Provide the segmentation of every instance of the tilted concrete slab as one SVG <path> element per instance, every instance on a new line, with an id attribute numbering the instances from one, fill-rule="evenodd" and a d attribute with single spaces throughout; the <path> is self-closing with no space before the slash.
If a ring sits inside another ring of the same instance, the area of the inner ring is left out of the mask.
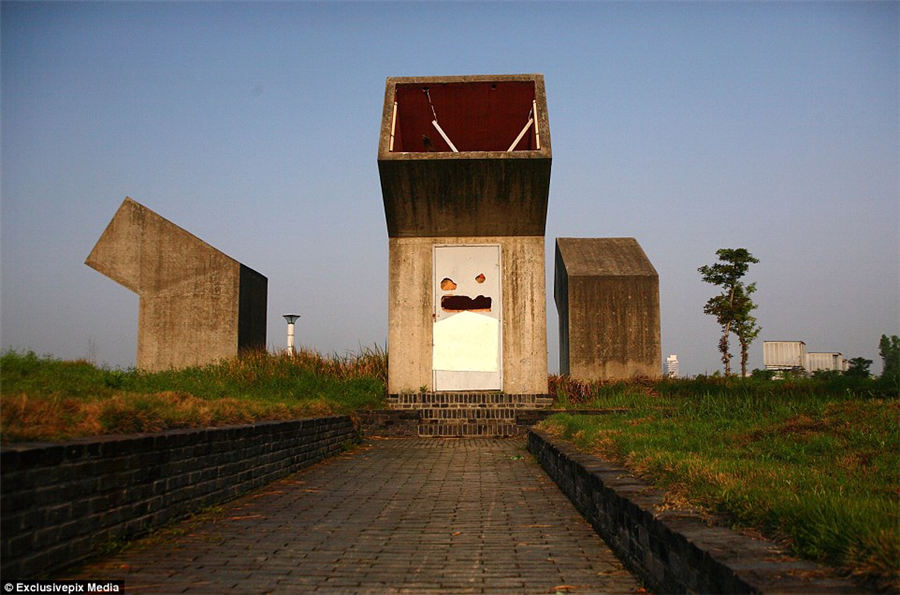
<path id="1" fill-rule="evenodd" d="M 658 274 L 635 238 L 558 238 L 556 242 L 554 296 L 559 315 L 560 335 L 560 373 L 585 381 L 620 379 L 642 376 L 655 378 L 661 375 L 661 358 Z"/>
<path id="2" fill-rule="evenodd" d="M 236 356 L 243 349 L 266 348 L 267 278 L 242 264 L 130 198 L 126 197 L 84 263 L 138 294 L 139 304 L 137 367 L 144 370 L 155 371 L 201 365 Z"/>

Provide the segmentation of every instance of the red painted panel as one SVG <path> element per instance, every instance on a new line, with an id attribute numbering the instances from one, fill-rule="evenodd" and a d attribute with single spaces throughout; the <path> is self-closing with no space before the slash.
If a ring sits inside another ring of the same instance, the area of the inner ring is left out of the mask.
<path id="1" fill-rule="evenodd" d="M 449 147 L 432 123 L 435 119 L 451 141 L 459 151 L 506 151 L 532 116 L 532 103 L 535 97 L 534 83 L 530 81 L 432 83 L 424 84 L 397 84 L 395 98 L 398 105 L 393 152 L 451 151 Z M 522 138 L 514 150 L 535 150 L 535 123 Z"/>

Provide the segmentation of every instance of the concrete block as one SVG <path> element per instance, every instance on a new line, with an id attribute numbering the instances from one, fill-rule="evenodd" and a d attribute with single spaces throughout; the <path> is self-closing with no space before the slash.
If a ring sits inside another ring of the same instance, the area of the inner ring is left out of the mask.
<path id="1" fill-rule="evenodd" d="M 543 76 L 538 74 L 440 77 L 392 77 L 387 79 L 378 155 L 378 163 L 389 237 L 492 236 L 544 236 L 552 155 Z M 530 118 L 534 121 L 513 150 L 508 150 Z M 444 134 L 458 151 L 454 152 L 444 140 Z"/>
<path id="2" fill-rule="evenodd" d="M 265 349 L 267 284 L 266 277 L 236 261 L 193 235 L 131 199 L 126 197 L 84 263 L 139 295 L 137 367 L 144 370 L 154 371 L 208 364 L 235 356 L 243 349 Z"/>
<path id="3" fill-rule="evenodd" d="M 547 392 L 544 243 L 551 160 L 551 148 L 543 76 L 535 74 L 445 77 L 393 77 L 387 79 L 378 154 L 378 162 L 389 241 L 389 393 L 492 390 L 513 394 L 543 394 Z M 438 252 L 448 255 L 450 246 L 460 254 L 471 247 L 498 248 L 499 285 L 492 265 L 467 272 L 443 294 L 444 284 L 437 272 Z M 444 308 L 444 298 L 451 298 L 464 305 Z M 445 337 L 465 337 L 448 345 Z"/>
<path id="4" fill-rule="evenodd" d="M 560 335 L 560 373 L 585 381 L 624 379 L 640 376 L 655 378 L 661 376 L 661 360 L 658 274 L 636 240 L 632 238 L 558 238 L 556 242 L 554 296 L 559 315 Z"/>

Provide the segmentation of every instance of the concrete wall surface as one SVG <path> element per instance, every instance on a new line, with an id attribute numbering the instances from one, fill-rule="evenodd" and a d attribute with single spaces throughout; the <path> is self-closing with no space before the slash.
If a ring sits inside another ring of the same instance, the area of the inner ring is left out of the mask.
<path id="1" fill-rule="evenodd" d="M 242 349 L 265 348 L 267 279 L 130 198 L 126 197 L 84 263 L 139 295 L 137 367 L 151 371 L 201 365 L 236 356 Z"/>
<path id="2" fill-rule="evenodd" d="M 461 235 L 493 236 L 498 235 L 543 235 L 545 230 L 550 174 L 550 158 L 520 157 L 505 153 L 498 154 L 495 159 L 444 157 L 451 154 L 425 153 L 410 155 L 409 159 L 386 159 L 378 162 L 389 237 L 402 237 Z"/>
<path id="3" fill-rule="evenodd" d="M 357 432 L 348 416 L 329 417 L 216 428 L 182 430 L 153 434 L 96 437 L 55 444 L 23 444 L 5 447 L 0 452 L 2 527 L 0 534 L 0 555 L 3 579 L 26 579 L 50 574 L 88 558 L 109 544 L 135 538 L 172 520 L 231 499 L 341 451 L 344 444 L 357 439 Z"/>
<path id="4" fill-rule="evenodd" d="M 658 275 L 635 238 L 558 238 L 556 243 L 554 283 L 554 296 L 559 314 L 560 334 L 560 373 L 585 381 L 624 379 L 640 376 L 655 378 L 661 376 L 661 355 Z"/>
<path id="5" fill-rule="evenodd" d="M 544 394 L 547 390 L 544 237 L 455 237 L 389 238 L 389 380 L 388 393 L 419 392 L 420 387 L 432 391 L 433 291 L 434 283 L 432 266 L 433 246 L 437 244 L 500 244 L 502 256 L 502 364 L 503 392 L 515 394 Z"/>

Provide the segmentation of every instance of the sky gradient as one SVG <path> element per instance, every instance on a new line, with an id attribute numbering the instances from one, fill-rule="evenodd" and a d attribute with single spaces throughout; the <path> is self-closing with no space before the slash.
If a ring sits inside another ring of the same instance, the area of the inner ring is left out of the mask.
<path id="1" fill-rule="evenodd" d="M 273 349 L 285 346 L 284 312 L 298 312 L 296 342 L 329 353 L 344 353 L 387 342 L 387 237 L 376 160 L 385 77 L 542 72 L 545 78 L 553 155 L 546 242 L 549 366 L 558 370 L 557 316 L 551 293 L 555 237 L 636 237 L 660 275 L 662 357 L 676 352 L 686 375 L 719 370 L 717 326 L 701 309 L 715 289 L 702 283 L 696 267 L 715 262 L 715 249 L 745 247 L 759 259 L 746 278 L 757 283 L 761 335 L 751 347 L 750 368 L 762 367 L 762 340 L 805 340 L 808 351 L 835 351 L 876 360 L 880 334 L 900 334 L 900 141 L 898 97 L 900 3 L 30 3 L 2 2 L 2 21 L 2 195 L 0 233 L 0 334 L 1 346 L 126 368 L 135 364 L 138 297 L 82 263 L 123 199 L 129 196 L 268 278 L 268 345 Z"/>

